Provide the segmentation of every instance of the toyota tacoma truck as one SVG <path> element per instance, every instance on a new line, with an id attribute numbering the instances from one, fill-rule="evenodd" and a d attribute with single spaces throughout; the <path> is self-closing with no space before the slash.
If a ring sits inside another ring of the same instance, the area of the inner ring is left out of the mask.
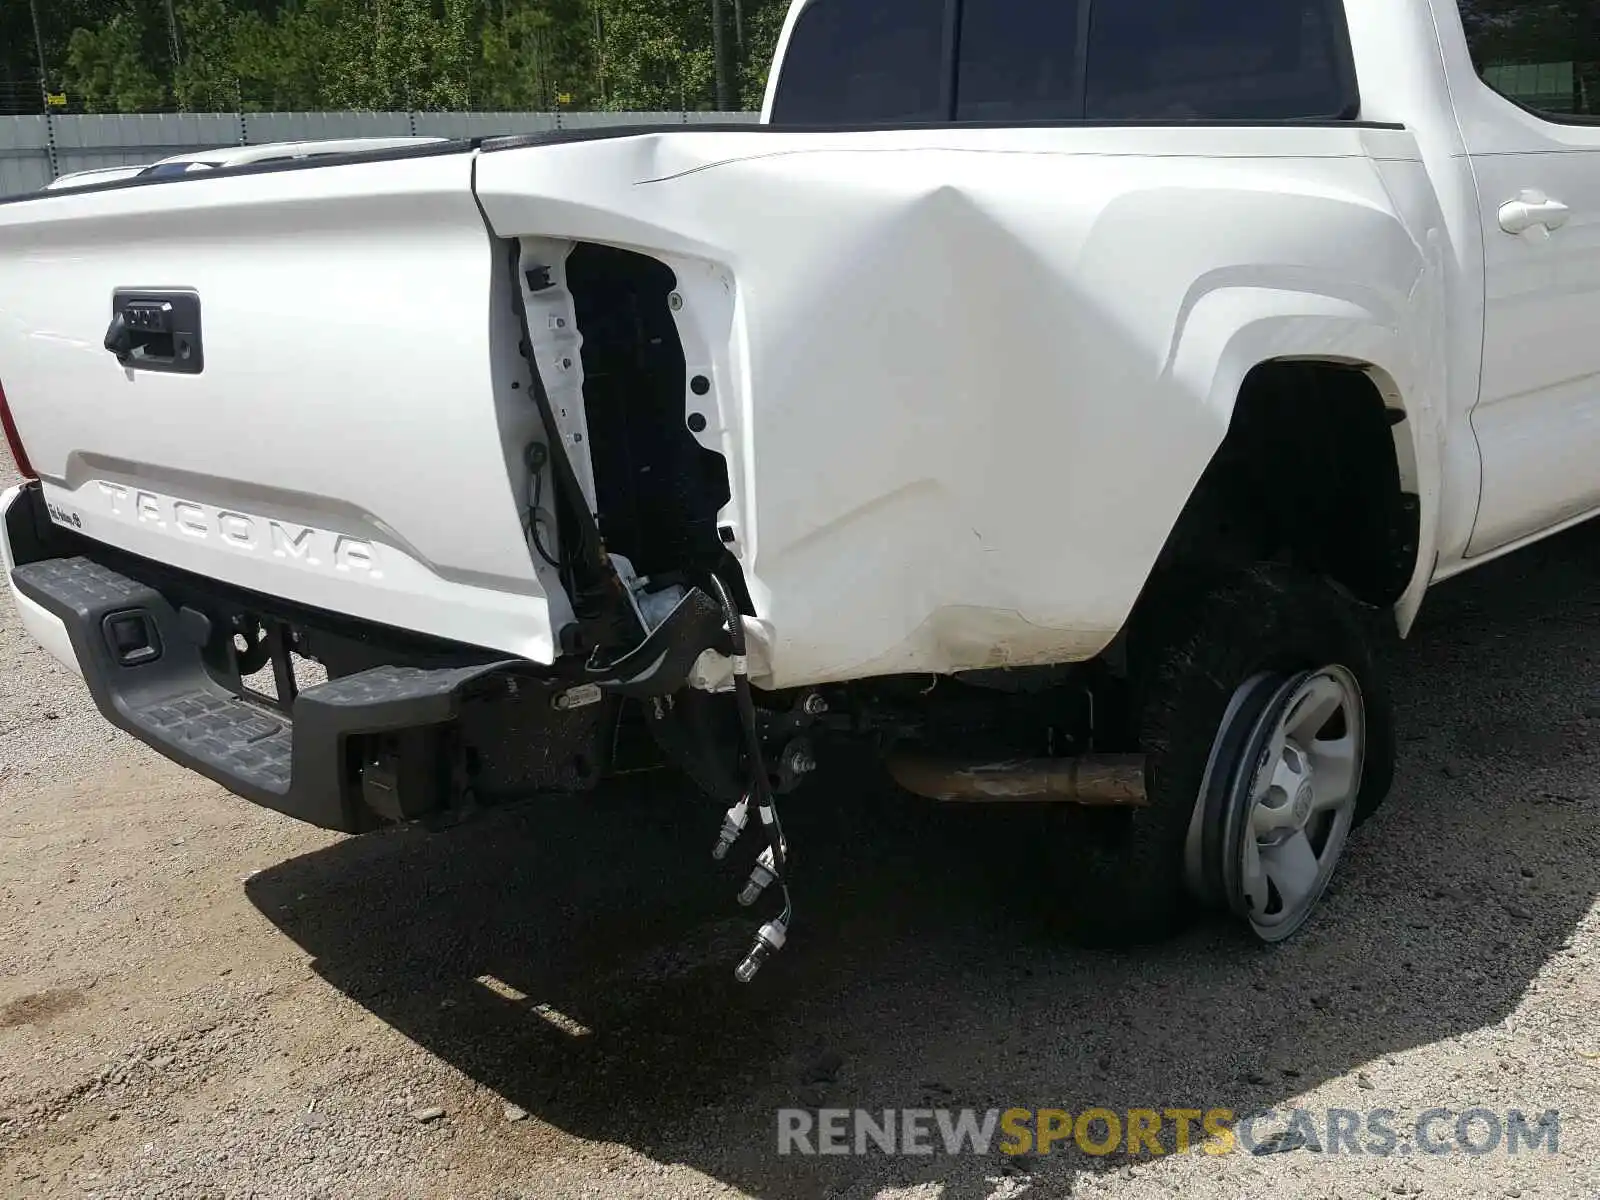
<path id="1" fill-rule="evenodd" d="M 1389 790 L 1396 740 L 1373 638 L 1410 629 L 1429 587 L 1600 511 L 1600 51 L 1594 5 L 1468 0 L 797 0 L 786 20 L 760 126 L 628 128 L 458 141 L 112 183 L 0 204 L 0 414 L 25 484 L 4 495 L 5 574 L 25 628 L 82 677 L 108 721 L 249 800 L 336 831 L 455 819 L 536 793 L 585 790 L 648 750 L 708 795 L 707 847 L 750 873 L 741 901 L 772 905 L 736 974 L 746 981 L 789 934 L 789 847 L 777 806 L 842 741 L 872 743 L 900 785 L 933 801 L 1027 812 L 1063 926 L 1096 942 L 1154 939 L 1208 907 L 1275 943 L 1307 922 L 1349 839 Z"/>

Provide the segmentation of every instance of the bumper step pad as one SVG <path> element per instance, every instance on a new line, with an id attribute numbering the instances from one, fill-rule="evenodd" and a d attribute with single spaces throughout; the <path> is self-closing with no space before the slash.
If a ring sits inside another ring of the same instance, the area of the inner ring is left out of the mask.
<path id="1" fill-rule="evenodd" d="M 245 701 L 229 696 L 196 691 L 130 714 L 156 741 L 184 747 L 190 754 L 229 776 L 254 780 L 260 786 L 287 795 L 292 779 L 293 730 L 284 719 L 270 715 Z"/>
<path id="2" fill-rule="evenodd" d="M 171 605 L 157 590 L 83 556 L 31 562 L 12 571 L 17 589 L 64 622 L 88 686 L 104 717 L 167 756 L 255 802 L 328 829 L 357 833 L 374 823 L 361 802 L 359 782 L 350 765 L 346 742 L 351 736 L 392 732 L 445 724 L 458 717 L 462 688 L 503 668 L 505 662 L 441 669 L 383 666 L 306 689 L 295 699 L 292 717 L 237 695 L 207 669 L 201 653 Z M 150 648 L 130 656 L 113 634 L 114 624 L 132 619 Z"/>

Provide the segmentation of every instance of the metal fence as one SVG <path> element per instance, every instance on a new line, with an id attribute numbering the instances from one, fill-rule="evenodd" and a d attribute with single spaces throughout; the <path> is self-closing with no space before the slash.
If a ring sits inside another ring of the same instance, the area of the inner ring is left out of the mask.
<path id="1" fill-rule="evenodd" d="M 658 112 L 452 113 L 428 112 L 294 112 L 256 113 L 0 116 L 0 197 L 38 190 L 60 175 L 89 168 L 146 164 L 177 153 L 230 146 L 331 138 L 418 135 L 473 137 L 634 124 L 686 124 L 756 121 L 755 113 Z"/>

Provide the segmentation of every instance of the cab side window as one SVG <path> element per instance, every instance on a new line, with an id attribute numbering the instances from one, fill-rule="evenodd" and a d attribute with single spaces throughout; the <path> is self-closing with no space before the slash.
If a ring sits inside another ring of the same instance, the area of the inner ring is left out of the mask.
<path id="1" fill-rule="evenodd" d="M 1458 0 L 1475 70 L 1490 88 L 1523 107 L 1556 121 L 1600 118 L 1600 0 L 1571 0 L 1558 4 L 1535 0 Z"/>

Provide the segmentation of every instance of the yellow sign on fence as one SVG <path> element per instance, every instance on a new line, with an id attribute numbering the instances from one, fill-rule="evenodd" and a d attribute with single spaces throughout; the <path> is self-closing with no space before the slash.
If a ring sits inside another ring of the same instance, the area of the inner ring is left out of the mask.
<path id="1" fill-rule="evenodd" d="M 46 92 L 45 98 L 47 105 L 51 107 L 66 107 L 68 100 L 66 93 L 50 93 Z"/>

